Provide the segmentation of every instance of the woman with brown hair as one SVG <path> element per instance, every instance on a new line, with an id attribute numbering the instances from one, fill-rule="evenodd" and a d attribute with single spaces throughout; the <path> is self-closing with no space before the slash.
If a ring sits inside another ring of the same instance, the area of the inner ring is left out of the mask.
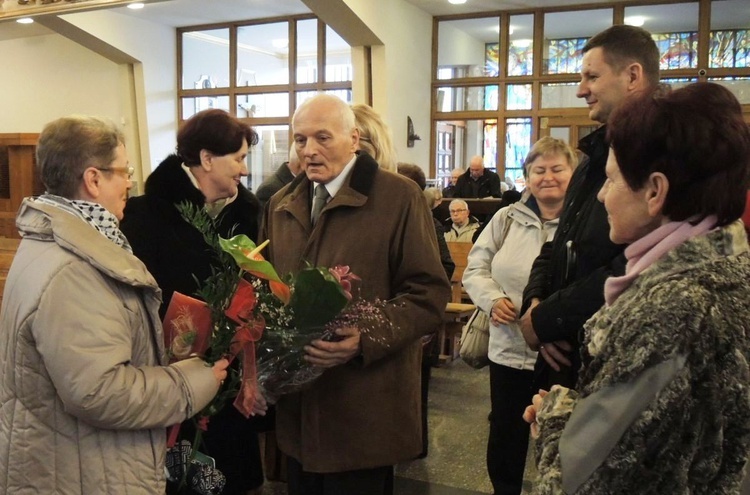
<path id="1" fill-rule="evenodd" d="M 750 133 L 737 100 L 725 87 L 709 83 L 695 83 L 665 95 L 642 96 L 617 108 L 609 122 L 608 136 L 611 147 L 606 167 L 607 180 L 597 196 L 607 210 L 611 241 L 626 245 L 626 275 L 608 278 L 604 286 L 605 304 L 586 324 L 577 391 L 558 386 L 536 395 L 524 415 L 536 433 L 540 480 L 533 493 L 566 493 L 589 494 L 738 493 L 750 444 L 750 347 L 748 339 L 750 327 L 750 252 L 741 219 L 750 177 Z"/>

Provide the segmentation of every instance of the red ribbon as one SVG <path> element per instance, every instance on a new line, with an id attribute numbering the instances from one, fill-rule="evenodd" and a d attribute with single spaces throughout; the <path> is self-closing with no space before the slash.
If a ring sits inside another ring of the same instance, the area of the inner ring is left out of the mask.
<path id="1" fill-rule="evenodd" d="M 240 387 L 234 402 L 234 407 L 247 418 L 251 415 L 255 399 L 255 392 L 257 385 L 254 342 L 259 341 L 266 323 L 261 319 L 255 319 L 251 313 L 257 301 L 252 285 L 243 279 L 241 279 L 236 292 L 225 314 L 231 319 L 239 324 L 230 347 L 230 361 L 241 352 L 242 354 L 242 375 Z"/>
<path id="2" fill-rule="evenodd" d="M 242 375 L 240 387 L 234 402 L 234 407 L 248 419 L 252 412 L 255 400 L 255 392 L 257 388 L 257 382 L 255 356 L 255 347 L 254 343 L 260 339 L 265 325 L 262 320 L 255 320 L 237 328 L 231 347 L 232 358 L 241 352 L 242 354 Z"/>

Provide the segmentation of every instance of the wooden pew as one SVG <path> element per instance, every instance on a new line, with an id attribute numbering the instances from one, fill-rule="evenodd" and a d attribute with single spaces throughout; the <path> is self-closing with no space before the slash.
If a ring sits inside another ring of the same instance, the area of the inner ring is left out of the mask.
<path id="1" fill-rule="evenodd" d="M 4 289 L 6 279 L 14 256 L 21 240 L 20 239 L 12 238 L 0 237 L 0 304 L 2 301 L 2 296 Z"/>
<path id="2" fill-rule="evenodd" d="M 469 252 L 474 244 L 466 242 L 447 242 L 451 257 L 455 265 L 455 269 L 451 281 L 451 288 L 452 292 L 451 301 L 453 303 L 471 302 L 464 290 L 461 282 L 463 274 L 467 265 L 467 260 Z"/>
<path id="3" fill-rule="evenodd" d="M 445 364 L 459 357 L 459 348 L 458 343 L 460 339 L 463 327 L 475 310 L 474 304 L 448 303 L 444 315 L 444 324 L 439 333 L 440 354 L 439 359 L 440 364 Z"/>

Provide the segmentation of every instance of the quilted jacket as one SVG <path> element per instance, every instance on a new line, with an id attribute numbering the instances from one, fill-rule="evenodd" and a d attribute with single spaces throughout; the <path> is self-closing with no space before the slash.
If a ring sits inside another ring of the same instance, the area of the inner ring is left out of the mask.
<path id="1" fill-rule="evenodd" d="M 190 417 L 207 404 L 218 389 L 212 370 L 198 359 L 189 359 L 167 367 L 159 317 L 160 292 L 153 278 L 139 260 L 96 231 L 84 221 L 62 210 L 26 199 L 19 210 L 17 225 L 23 238 L 8 275 L 0 321 L 0 493 L 17 495 L 30 494 L 152 494 L 164 493 L 165 427 Z"/>

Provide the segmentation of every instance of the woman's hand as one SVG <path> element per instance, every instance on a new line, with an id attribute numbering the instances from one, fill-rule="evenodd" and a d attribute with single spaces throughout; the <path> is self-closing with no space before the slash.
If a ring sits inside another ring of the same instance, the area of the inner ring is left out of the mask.
<path id="1" fill-rule="evenodd" d="M 214 363 L 212 369 L 215 377 L 217 381 L 218 386 L 222 385 L 227 376 L 227 372 L 226 370 L 230 362 L 226 359 L 220 359 Z"/>
<path id="2" fill-rule="evenodd" d="M 544 397 L 548 394 L 548 391 L 540 389 L 538 394 L 533 396 L 531 405 L 527 406 L 523 414 L 523 419 L 530 424 L 531 436 L 535 439 L 539 437 L 539 426 L 536 420 L 538 411 L 541 409 Z"/>
<path id="3" fill-rule="evenodd" d="M 507 324 L 516 319 L 515 308 L 511 301 L 508 299 L 503 297 L 495 301 L 491 310 L 491 315 L 490 313 L 491 320 L 494 325 Z"/>

